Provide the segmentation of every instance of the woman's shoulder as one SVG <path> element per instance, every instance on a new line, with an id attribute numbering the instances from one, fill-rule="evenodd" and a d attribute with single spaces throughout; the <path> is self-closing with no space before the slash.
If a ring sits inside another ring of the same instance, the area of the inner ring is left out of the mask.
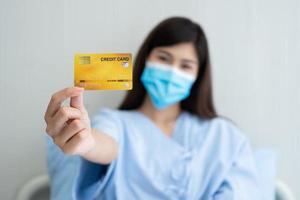
<path id="1" fill-rule="evenodd" d="M 219 128 L 221 130 L 221 134 L 227 135 L 237 142 L 240 143 L 247 143 L 249 139 L 248 140 L 247 132 L 240 127 L 237 123 L 226 117 L 220 116 L 221 117 L 217 117 L 214 122 Z"/>
<path id="2" fill-rule="evenodd" d="M 194 114 L 188 113 L 187 113 L 192 123 L 196 124 L 196 125 L 199 129 L 200 132 L 205 135 L 206 138 L 213 138 L 213 140 L 220 141 L 221 139 L 223 144 L 227 142 L 233 144 L 242 143 L 247 141 L 248 139 L 245 131 L 240 128 L 236 123 L 229 118 L 223 116 L 219 116 L 209 119 L 205 119 Z"/>
<path id="3" fill-rule="evenodd" d="M 201 151 L 205 151 L 209 155 L 213 155 L 216 161 L 225 160 L 229 160 L 233 161 L 242 149 L 251 145 L 250 141 L 245 132 L 235 123 L 231 120 L 225 117 L 215 117 L 211 119 L 205 119 L 205 120 L 194 115 L 191 117 L 191 121 L 194 125 L 190 127 L 197 127 L 192 129 L 192 133 L 189 133 L 189 137 L 190 145 L 196 152 Z"/>

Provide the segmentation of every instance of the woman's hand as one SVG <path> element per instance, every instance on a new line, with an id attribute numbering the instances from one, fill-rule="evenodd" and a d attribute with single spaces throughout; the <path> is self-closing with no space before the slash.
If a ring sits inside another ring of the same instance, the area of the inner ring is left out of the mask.
<path id="1" fill-rule="evenodd" d="M 49 103 L 47 109 L 45 113 L 44 118 L 47 124 L 46 131 L 48 135 L 52 137 L 55 144 L 59 146 L 65 154 L 72 155 L 84 155 L 88 152 L 93 148 L 95 144 L 95 140 L 92 134 L 88 113 L 85 108 L 83 102 L 83 88 L 77 87 L 70 87 L 59 91 L 53 94 Z M 70 97 L 70 106 L 63 107 L 61 106 L 62 102 Z"/>

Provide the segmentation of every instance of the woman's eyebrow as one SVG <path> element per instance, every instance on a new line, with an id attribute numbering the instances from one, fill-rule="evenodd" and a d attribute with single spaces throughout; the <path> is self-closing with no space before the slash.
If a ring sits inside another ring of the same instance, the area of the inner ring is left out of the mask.
<path id="1" fill-rule="evenodd" d="M 182 59 L 183 62 L 188 63 L 194 64 L 198 64 L 198 62 L 194 60 L 186 59 Z"/>
<path id="2" fill-rule="evenodd" d="M 160 53 L 166 54 L 171 57 L 173 57 L 172 54 L 164 50 L 158 49 L 157 51 Z"/>

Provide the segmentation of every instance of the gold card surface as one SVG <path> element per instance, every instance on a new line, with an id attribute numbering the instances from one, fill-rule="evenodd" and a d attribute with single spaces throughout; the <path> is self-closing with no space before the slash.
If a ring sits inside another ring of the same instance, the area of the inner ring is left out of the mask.
<path id="1" fill-rule="evenodd" d="M 129 53 L 114 53 L 112 54 L 108 53 L 103 54 L 75 54 L 74 61 L 74 85 L 76 86 L 85 88 L 85 90 L 132 90 L 132 55 Z"/>

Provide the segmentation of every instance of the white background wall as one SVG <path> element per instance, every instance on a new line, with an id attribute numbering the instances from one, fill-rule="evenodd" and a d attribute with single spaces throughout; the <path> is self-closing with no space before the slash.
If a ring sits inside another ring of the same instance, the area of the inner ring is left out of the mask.
<path id="1" fill-rule="evenodd" d="M 73 56 L 75 52 L 131 52 L 135 54 L 139 46 L 150 29 L 165 17 L 175 15 L 187 16 L 199 22 L 205 28 L 209 41 L 213 65 L 215 97 L 218 111 L 236 121 L 251 139 L 255 147 L 272 147 L 279 152 L 278 176 L 290 185 L 297 197 L 300 198 L 300 138 L 300 83 L 299 79 L 300 71 L 300 0 L 229 0 L 225 1 L 207 0 L 182 1 L 140 0 L 127 1 L 115 0 L 106 1 L 96 0 L 81 1 L 77 0 L 53 0 L 49 1 L 33 0 L 22 1 L 14 0 L 0 0 L 0 132 L 1 136 L 0 155 L 1 160 L 0 171 L 0 200 L 13 200 L 16 192 L 24 182 L 32 177 L 46 172 L 44 134 L 45 125 L 43 115 L 52 92 L 73 84 Z M 97 92 L 85 92 L 85 103 L 91 114 L 99 107 L 104 106 L 116 107 L 121 100 L 124 92 Z"/>

